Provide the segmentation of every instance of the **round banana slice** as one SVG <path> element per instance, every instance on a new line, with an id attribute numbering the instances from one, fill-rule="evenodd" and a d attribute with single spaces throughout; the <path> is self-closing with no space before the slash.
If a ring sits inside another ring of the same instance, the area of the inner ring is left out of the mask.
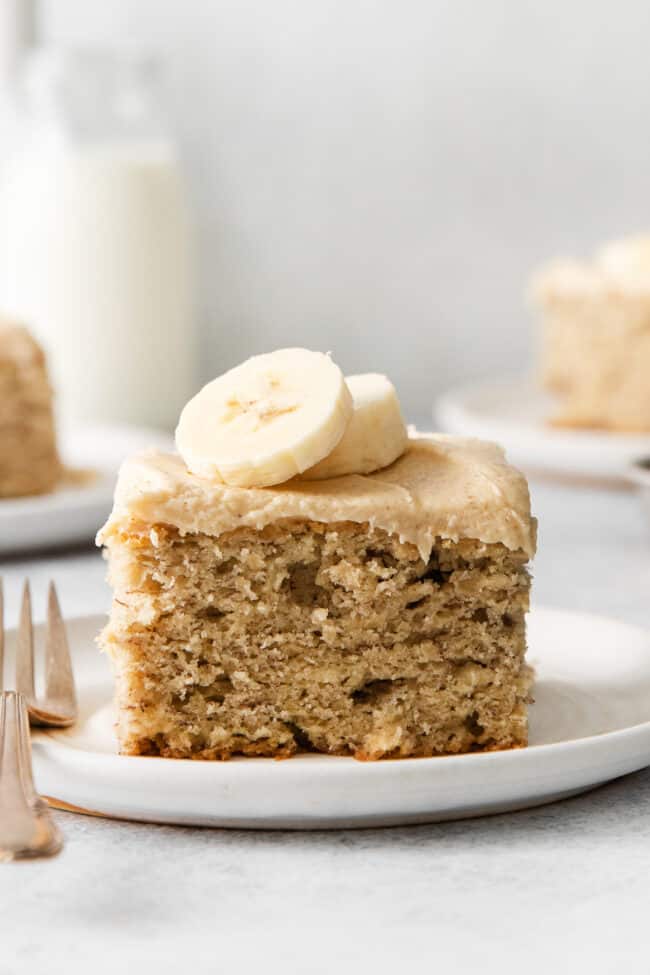
<path id="1" fill-rule="evenodd" d="M 330 478 L 350 474 L 367 474 L 390 465 L 404 452 L 408 437 L 395 388 L 386 376 L 378 374 L 364 374 L 346 377 L 346 382 L 353 398 L 354 412 L 343 436 L 332 452 L 317 464 L 302 474 L 302 479 L 310 480 Z"/>
<path id="2" fill-rule="evenodd" d="M 263 487 L 282 483 L 317 463 L 334 449 L 344 433 L 353 411 L 352 398 L 341 371 L 327 355 L 294 347 L 253 357 L 206 385 L 183 409 L 176 432 L 177 448 L 191 472 L 235 486 Z"/>

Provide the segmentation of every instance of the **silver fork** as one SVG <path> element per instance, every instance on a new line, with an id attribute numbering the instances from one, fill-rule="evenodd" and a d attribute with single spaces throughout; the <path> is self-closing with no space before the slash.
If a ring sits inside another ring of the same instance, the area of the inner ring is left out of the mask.
<path id="1" fill-rule="evenodd" d="M 30 716 L 35 724 L 64 727 L 76 721 L 77 709 L 73 675 L 66 636 L 54 585 L 50 583 L 46 631 L 46 676 L 44 697 L 36 698 L 34 683 L 34 645 L 29 584 L 25 583 L 16 651 L 16 691 L 3 691 L 0 695 L 0 861 L 55 855 L 62 848 L 63 838 L 52 818 L 46 803 L 37 795 L 34 787 L 31 762 Z M 0 688 L 3 688 L 4 656 L 3 597 L 0 579 Z"/>
<path id="2" fill-rule="evenodd" d="M 27 580 L 24 585 L 16 652 L 16 689 L 25 699 L 32 724 L 55 727 L 68 727 L 77 720 L 77 704 L 73 673 L 66 634 L 54 583 L 49 584 L 45 645 L 45 695 L 40 698 L 36 698 L 34 680 L 34 645 L 30 588 Z"/>

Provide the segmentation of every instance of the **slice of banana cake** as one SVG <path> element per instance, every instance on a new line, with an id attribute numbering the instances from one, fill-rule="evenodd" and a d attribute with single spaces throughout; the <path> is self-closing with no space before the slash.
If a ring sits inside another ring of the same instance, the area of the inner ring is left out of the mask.
<path id="1" fill-rule="evenodd" d="M 531 298 L 541 313 L 541 370 L 543 382 L 557 399 L 557 412 L 551 421 L 560 426 L 590 428 L 632 433 L 650 431 L 650 234 L 612 242 L 605 246 L 590 261 L 558 260 L 542 269 L 535 275 L 531 287 Z"/>
<path id="2" fill-rule="evenodd" d="M 527 704 L 531 675 L 525 661 L 525 618 L 529 596 L 528 560 L 535 550 L 535 530 L 525 478 L 507 464 L 498 446 L 432 434 L 401 441 L 399 458 L 383 469 L 315 480 L 296 478 L 272 487 L 240 487 L 191 473 L 179 456 L 151 452 L 128 461 L 121 471 L 112 515 L 98 538 L 108 551 L 114 597 L 110 619 L 100 641 L 113 660 L 117 683 L 118 739 L 123 754 L 214 759 L 235 755 L 284 756 L 306 750 L 371 759 L 438 755 L 524 746 L 527 742 Z"/>
<path id="3" fill-rule="evenodd" d="M 53 489 L 62 472 L 56 445 L 55 428 L 52 401 L 53 397 L 48 377 L 44 352 L 26 329 L 14 323 L 0 321 L 0 497 L 14 497 L 44 493 Z"/>

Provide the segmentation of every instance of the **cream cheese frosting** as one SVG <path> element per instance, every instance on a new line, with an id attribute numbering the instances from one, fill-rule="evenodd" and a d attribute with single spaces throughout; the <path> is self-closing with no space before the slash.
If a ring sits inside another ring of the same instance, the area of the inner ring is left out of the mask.
<path id="1" fill-rule="evenodd" d="M 524 476 L 507 463 L 503 452 L 496 444 L 435 434 L 412 436 L 403 455 L 389 467 L 368 475 L 351 475 L 320 481 L 293 480 L 270 488 L 233 488 L 189 473 L 179 456 L 149 450 L 125 462 L 120 471 L 112 514 L 97 538 L 98 544 L 109 543 L 112 535 L 138 524 L 169 524 L 183 533 L 202 533 L 214 536 L 242 527 L 259 529 L 288 518 L 330 523 L 344 521 L 369 524 L 416 545 L 422 558 L 427 561 L 437 536 L 454 541 L 467 537 L 487 543 L 501 543 L 512 551 L 522 550 L 531 558 L 535 551 L 536 521 L 531 517 L 528 488 Z"/>

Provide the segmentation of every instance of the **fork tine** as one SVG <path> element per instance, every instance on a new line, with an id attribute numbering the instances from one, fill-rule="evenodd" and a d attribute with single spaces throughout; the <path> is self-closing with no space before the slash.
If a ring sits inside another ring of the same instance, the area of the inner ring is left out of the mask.
<path id="1" fill-rule="evenodd" d="M 3 581 L 0 576 L 0 693 L 4 688 L 4 649 L 5 645 L 4 630 L 4 606 Z"/>
<path id="2" fill-rule="evenodd" d="M 31 594 L 28 579 L 24 585 L 19 627 L 17 641 L 16 666 L 16 688 L 27 700 L 28 704 L 32 703 L 35 697 L 34 682 L 34 668 L 33 664 L 34 648 L 31 605 Z"/>
<path id="3" fill-rule="evenodd" d="M 77 710 L 76 696 L 73 672 L 66 632 L 54 583 L 50 581 L 48 596 L 47 626 L 46 633 L 46 696 L 65 710 L 71 718 L 76 716 Z"/>

